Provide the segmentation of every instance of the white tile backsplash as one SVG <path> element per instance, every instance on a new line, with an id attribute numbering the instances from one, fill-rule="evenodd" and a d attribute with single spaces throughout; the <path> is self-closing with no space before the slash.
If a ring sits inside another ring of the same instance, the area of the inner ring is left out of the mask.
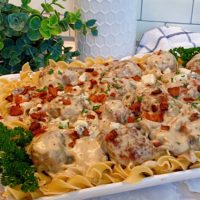
<path id="1" fill-rule="evenodd" d="M 146 20 L 157 21 L 177 22 L 181 22 L 188 23 L 190 22 L 192 7 L 192 1 L 194 0 L 143 0 L 143 6 L 142 15 L 142 19 Z"/>
<path id="2" fill-rule="evenodd" d="M 192 23 L 200 24 L 200 0 L 194 0 L 194 6 L 192 19 Z"/>

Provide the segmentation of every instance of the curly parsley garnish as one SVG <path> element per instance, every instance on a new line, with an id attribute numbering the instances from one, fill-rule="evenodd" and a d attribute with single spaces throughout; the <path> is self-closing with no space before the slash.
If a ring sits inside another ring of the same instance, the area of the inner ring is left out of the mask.
<path id="1" fill-rule="evenodd" d="M 33 137 L 31 132 L 30 131 L 26 131 L 22 128 L 21 127 L 17 127 L 13 129 L 9 129 L 2 123 L 0 123 L 0 169 L 2 174 L 1 178 L 1 182 L 4 186 L 8 186 L 13 187 L 17 185 L 21 185 L 21 189 L 25 192 L 33 192 L 39 187 L 37 179 L 34 175 L 36 169 L 25 150 L 25 147 L 31 142 L 32 138 Z"/>

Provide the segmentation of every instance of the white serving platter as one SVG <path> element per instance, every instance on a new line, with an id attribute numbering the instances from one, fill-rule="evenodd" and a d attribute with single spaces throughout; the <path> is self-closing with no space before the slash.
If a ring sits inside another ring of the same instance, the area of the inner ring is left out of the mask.
<path id="1" fill-rule="evenodd" d="M 123 182 L 108 184 L 90 188 L 82 189 L 81 190 L 68 193 L 66 193 L 59 195 L 44 197 L 39 198 L 36 200 L 82 200 L 92 198 L 105 196 L 107 195 L 136 190 L 164 184 L 182 181 L 190 179 L 199 178 L 200 178 L 200 168 L 198 169 L 191 169 L 183 171 L 174 172 L 166 174 L 159 175 L 155 175 L 151 177 L 147 177 L 145 178 L 141 181 L 136 184 L 130 184 Z M 5 79 L 13 80 L 19 78 L 19 74 L 12 74 L 14 75 L 9 75 L 1 76 L 0 78 L 7 78 Z"/>

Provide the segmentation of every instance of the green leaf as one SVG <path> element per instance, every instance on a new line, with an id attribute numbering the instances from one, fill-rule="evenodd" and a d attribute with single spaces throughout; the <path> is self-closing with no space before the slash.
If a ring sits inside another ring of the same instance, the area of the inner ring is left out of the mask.
<path id="1" fill-rule="evenodd" d="M 0 3 L 8 3 L 8 0 L 0 0 Z"/>
<path id="2" fill-rule="evenodd" d="M 11 58 L 9 62 L 9 65 L 12 66 L 14 66 L 21 62 L 22 61 L 18 58 L 20 57 L 15 56 L 11 57 Z"/>
<path id="3" fill-rule="evenodd" d="M 42 28 L 40 28 L 39 31 L 42 36 L 46 39 L 47 39 L 51 38 L 51 34 L 50 30 L 45 30 Z"/>
<path id="4" fill-rule="evenodd" d="M 23 5 L 27 5 L 32 1 L 30 0 L 21 0 L 21 1 Z"/>
<path id="5" fill-rule="evenodd" d="M 0 49 L 1 51 L 4 47 L 4 42 L 2 41 L 0 41 Z"/>
<path id="6" fill-rule="evenodd" d="M 50 28 L 50 33 L 53 35 L 59 35 L 62 31 L 60 27 L 58 26 L 55 27 L 51 29 Z"/>
<path id="7" fill-rule="evenodd" d="M 16 31 L 21 31 L 25 26 L 28 19 L 28 15 L 25 13 L 11 13 L 13 14 L 9 14 L 7 18 L 8 19 L 8 23 L 10 28 Z"/>
<path id="8" fill-rule="evenodd" d="M 65 7 L 58 3 L 52 3 L 55 5 L 63 9 L 65 9 Z"/>
<path id="9" fill-rule="evenodd" d="M 59 20 L 57 15 L 51 15 L 49 19 L 49 21 L 48 26 L 51 27 L 58 25 Z"/>
<path id="10" fill-rule="evenodd" d="M 48 19 L 43 19 L 41 23 L 41 28 L 45 30 L 49 30 L 49 25 L 48 27 L 49 21 Z"/>
<path id="11" fill-rule="evenodd" d="M 93 35 L 94 36 L 98 36 L 98 30 L 95 28 L 97 27 L 91 29 L 92 36 Z"/>
<path id="12" fill-rule="evenodd" d="M 34 15 L 36 16 L 32 16 L 29 21 L 29 27 L 34 30 L 38 30 L 40 28 L 41 24 L 41 17 L 39 16 Z"/>
<path id="13" fill-rule="evenodd" d="M 82 31 L 85 36 L 87 33 L 87 29 L 85 23 L 82 27 Z"/>
<path id="14" fill-rule="evenodd" d="M 81 30 L 81 29 L 83 25 L 82 21 L 80 20 L 79 20 L 75 23 L 74 28 L 77 30 Z"/>
<path id="15" fill-rule="evenodd" d="M 42 3 L 41 6 L 43 7 L 44 11 L 47 11 L 45 12 L 49 13 L 54 11 L 54 8 L 48 3 Z"/>
<path id="16" fill-rule="evenodd" d="M 62 21 L 59 22 L 59 24 L 63 32 L 67 31 L 69 28 L 68 23 L 67 22 L 62 20 Z"/>
<path id="17" fill-rule="evenodd" d="M 41 36 L 40 32 L 32 29 L 29 29 L 29 31 L 27 33 L 28 38 L 32 41 L 36 41 L 40 39 L 41 37 Z"/>
<path id="18" fill-rule="evenodd" d="M 27 5 L 22 4 L 21 6 L 22 10 L 23 10 L 29 13 L 33 14 L 40 15 L 40 12 L 38 10 L 34 9 Z"/>
<path id="19" fill-rule="evenodd" d="M 95 19 L 91 19 L 86 22 L 86 26 L 90 28 L 91 27 L 95 25 L 96 21 Z"/>

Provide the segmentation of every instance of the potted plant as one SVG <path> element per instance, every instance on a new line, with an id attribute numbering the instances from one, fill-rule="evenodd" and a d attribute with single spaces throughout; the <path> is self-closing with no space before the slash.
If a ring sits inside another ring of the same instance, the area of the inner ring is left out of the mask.
<path id="1" fill-rule="evenodd" d="M 87 19 L 88 17 L 97 19 L 97 25 L 99 33 L 98 32 L 98 37 L 92 37 L 89 33 L 85 38 L 82 34 L 78 33 L 76 37 L 76 42 L 77 46 L 81 53 L 80 59 L 83 59 L 88 56 L 96 57 L 97 56 L 107 57 L 111 56 L 115 58 L 115 59 L 119 59 L 125 56 L 133 55 L 135 50 L 136 33 L 137 21 L 137 12 L 139 8 L 138 0 L 76 0 L 75 3 L 76 8 L 80 9 L 83 19 Z"/>
<path id="2" fill-rule="evenodd" d="M 65 11 L 64 16 L 59 13 L 56 9 L 56 7 L 64 9 L 64 6 L 58 3 L 58 0 L 52 0 L 49 4 L 45 1 L 41 5 L 42 11 L 35 10 L 29 5 L 32 0 L 21 0 L 21 6 L 16 6 L 9 3 L 9 0 L 0 0 L 0 70 L 0 74 L 18 73 L 21 69 L 21 66 L 27 62 L 29 62 L 32 69 L 36 71 L 39 67 L 47 65 L 49 59 L 54 59 L 55 61 L 62 60 L 68 62 L 75 56 L 79 55 L 79 51 L 71 51 L 71 47 L 65 47 L 64 42 L 60 34 L 71 29 L 83 32 L 84 36 L 88 30 L 94 35 L 98 35 L 95 24 L 96 20 L 90 19 L 92 20 L 83 21 L 79 10 L 72 12 Z"/>

